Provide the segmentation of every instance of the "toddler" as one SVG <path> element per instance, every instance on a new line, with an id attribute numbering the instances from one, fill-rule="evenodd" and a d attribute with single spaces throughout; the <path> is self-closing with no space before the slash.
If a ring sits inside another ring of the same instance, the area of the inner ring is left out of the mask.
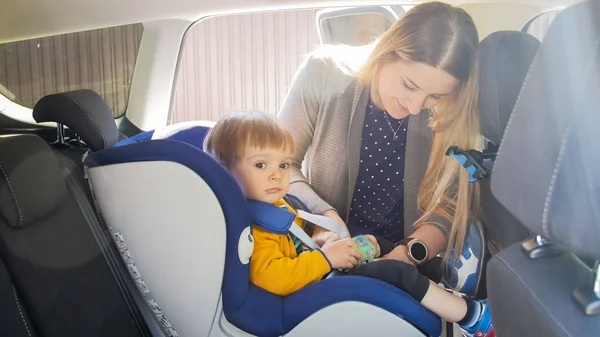
<path id="1" fill-rule="evenodd" d="M 275 234 L 253 224 L 254 249 L 250 262 L 250 281 L 257 286 L 277 295 L 286 296 L 320 280 L 334 269 L 350 269 L 349 274 L 375 278 L 399 287 L 444 320 L 458 323 L 466 336 L 495 337 L 487 303 L 455 295 L 440 287 L 418 272 L 414 265 L 394 260 L 380 260 L 355 268 L 362 256 L 355 247 L 353 238 L 327 242 L 319 249 L 307 250 L 298 239 L 290 234 Z M 282 198 L 288 193 L 290 182 L 289 171 L 295 146 L 293 136 L 270 115 L 257 111 L 246 111 L 230 114 L 218 121 L 208 134 L 205 141 L 205 151 L 210 154 L 226 168 L 238 182 L 247 198 L 281 207 L 296 215 L 294 222 L 305 229 L 305 221 L 297 216 L 296 211 Z M 373 235 L 366 236 L 377 248 L 376 256 L 380 255 L 380 249 Z"/>

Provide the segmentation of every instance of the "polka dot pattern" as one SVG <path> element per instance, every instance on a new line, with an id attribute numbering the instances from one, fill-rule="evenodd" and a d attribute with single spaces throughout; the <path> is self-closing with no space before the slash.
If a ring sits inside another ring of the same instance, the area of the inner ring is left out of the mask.
<path id="1" fill-rule="evenodd" d="M 403 220 L 404 161 L 408 116 L 403 120 L 397 120 L 388 115 L 388 120 L 384 116 L 384 111 L 378 109 L 369 102 L 362 133 L 359 172 L 357 179 L 348 221 L 349 227 L 361 233 L 371 233 L 397 243 L 404 235 Z M 396 131 L 397 139 L 394 139 L 392 128 Z"/>

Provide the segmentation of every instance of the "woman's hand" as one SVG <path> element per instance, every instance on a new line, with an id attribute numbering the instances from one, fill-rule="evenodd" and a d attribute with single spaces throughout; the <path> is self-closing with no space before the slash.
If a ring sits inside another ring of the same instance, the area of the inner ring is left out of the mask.
<path id="1" fill-rule="evenodd" d="M 318 226 L 315 226 L 312 237 L 316 244 L 322 247 L 325 243 L 337 241 L 341 239 L 339 235 L 335 232 L 329 231 Z M 343 229 L 347 231 L 347 228 L 343 220 L 339 217 L 338 213 L 334 210 L 327 210 L 323 215 L 333 219 L 340 223 Z"/>
<path id="2" fill-rule="evenodd" d="M 405 262 L 411 264 L 415 265 L 414 264 L 408 257 L 407 247 L 404 245 L 400 245 L 393 249 L 391 252 L 376 260 L 395 260 Z"/>
<path id="3" fill-rule="evenodd" d="M 323 247 L 325 243 L 328 243 L 337 241 L 341 239 L 339 235 L 336 233 L 327 230 L 318 226 L 315 226 L 313 233 L 312 238 L 318 246 Z"/>

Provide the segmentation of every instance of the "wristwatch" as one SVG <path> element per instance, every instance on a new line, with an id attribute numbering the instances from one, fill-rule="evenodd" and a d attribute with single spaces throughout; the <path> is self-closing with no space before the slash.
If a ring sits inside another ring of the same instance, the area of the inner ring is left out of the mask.
<path id="1" fill-rule="evenodd" d="M 420 264 L 425 261 L 428 255 L 428 251 L 426 246 L 419 240 L 415 238 L 409 238 L 405 238 L 399 241 L 395 246 L 403 245 L 407 246 L 407 253 L 409 260 L 415 264 Z"/>

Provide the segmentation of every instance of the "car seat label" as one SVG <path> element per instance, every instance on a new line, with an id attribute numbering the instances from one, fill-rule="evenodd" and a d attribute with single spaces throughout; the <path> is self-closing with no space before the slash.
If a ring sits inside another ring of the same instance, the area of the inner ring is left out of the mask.
<path id="1" fill-rule="evenodd" d="M 108 226 L 112 238 L 119 250 L 121 256 L 126 265 L 129 272 L 139 290 L 142 294 L 147 304 L 153 312 L 168 337 L 180 337 L 163 312 L 157 301 L 154 298 L 149 288 L 144 281 L 140 272 L 135 264 L 134 259 L 132 255 L 127 248 L 125 240 L 120 230 L 114 227 Z"/>

